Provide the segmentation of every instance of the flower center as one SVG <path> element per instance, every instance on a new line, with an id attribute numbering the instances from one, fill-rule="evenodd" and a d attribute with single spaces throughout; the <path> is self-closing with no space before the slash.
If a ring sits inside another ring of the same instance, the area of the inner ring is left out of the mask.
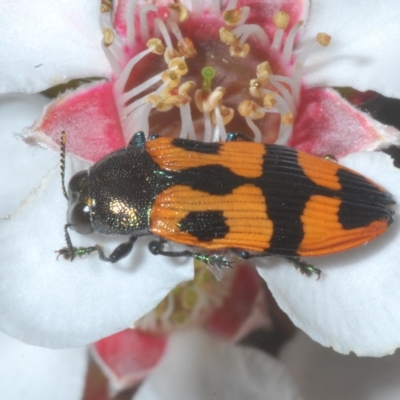
<path id="1" fill-rule="evenodd" d="M 302 22 L 290 25 L 289 13 L 280 10 L 273 17 L 273 21 L 263 21 L 259 3 L 238 8 L 236 0 L 230 0 L 222 10 L 218 0 L 213 0 L 205 11 L 201 1 L 191 0 L 191 11 L 178 0 L 159 7 L 152 4 L 138 6 L 138 0 L 130 0 L 127 4 L 123 23 L 116 27 L 122 37 L 126 34 L 126 43 L 122 44 L 105 15 L 109 15 L 107 6 L 102 19 L 104 36 L 103 47 L 114 70 L 114 92 L 124 133 L 127 141 L 137 131 L 141 130 L 148 134 L 156 134 L 209 141 L 225 140 L 227 131 L 241 132 L 253 137 L 257 141 L 285 144 L 290 137 L 293 123 L 300 100 L 302 66 L 314 43 L 306 44 L 301 55 L 296 58 L 293 54 L 296 38 Z M 268 22 L 274 27 L 274 34 L 271 39 L 264 28 Z M 327 35 L 319 34 L 318 42 L 327 45 L 330 39 Z"/>
<path id="2" fill-rule="evenodd" d="M 195 278 L 192 281 L 184 282 L 175 287 L 157 306 L 154 310 L 135 322 L 134 327 L 146 331 L 159 334 L 166 334 L 177 329 L 189 328 L 201 325 L 212 312 L 217 308 L 221 306 L 224 300 L 229 294 L 234 275 L 234 270 L 229 270 L 224 272 L 221 281 L 217 280 L 211 271 L 206 268 L 204 264 L 199 261 L 194 261 Z"/>

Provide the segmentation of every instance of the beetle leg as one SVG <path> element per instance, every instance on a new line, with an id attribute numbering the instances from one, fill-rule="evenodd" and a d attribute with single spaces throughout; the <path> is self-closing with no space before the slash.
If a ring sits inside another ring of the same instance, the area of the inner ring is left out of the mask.
<path id="1" fill-rule="evenodd" d="M 305 261 L 303 261 L 297 257 L 281 257 L 284 259 L 288 261 L 293 264 L 295 268 L 299 269 L 301 273 L 306 275 L 308 277 L 312 276 L 312 274 L 316 274 L 317 276 L 317 280 L 319 280 L 320 279 L 321 271 Z"/>
<path id="2" fill-rule="evenodd" d="M 131 252 L 132 248 L 138 237 L 136 236 L 131 236 L 127 242 L 122 243 L 116 247 L 110 255 L 109 257 L 106 257 L 102 248 L 98 245 L 95 246 L 96 249 L 99 255 L 99 257 L 102 261 L 114 263 L 124 258 Z"/>
<path id="3" fill-rule="evenodd" d="M 306 275 L 308 277 L 312 276 L 312 274 L 317 274 L 317 281 L 320 277 L 321 271 L 305 261 L 303 261 L 297 257 L 284 257 L 280 256 L 284 259 L 288 261 L 293 264 L 295 268 L 299 269 L 301 273 Z M 249 252 L 244 250 L 232 249 L 233 252 L 239 257 L 246 260 L 252 258 L 257 258 L 262 257 L 273 256 L 273 254 L 267 253 L 257 253 L 253 254 Z"/>
<path id="4" fill-rule="evenodd" d="M 179 257 L 184 256 L 191 257 L 195 259 L 203 262 L 215 268 L 220 269 L 227 267 L 231 267 L 231 262 L 226 259 L 223 255 L 213 254 L 208 254 L 196 253 L 189 250 L 177 251 L 167 251 L 163 249 L 164 244 L 165 246 L 166 240 L 164 239 L 158 239 L 160 240 L 151 241 L 149 244 L 149 249 L 152 254 L 157 255 L 162 255 L 170 257 Z"/>
<path id="5" fill-rule="evenodd" d="M 227 142 L 243 140 L 241 141 L 253 141 L 251 138 L 244 134 L 237 132 L 229 132 L 227 135 L 226 140 Z"/>

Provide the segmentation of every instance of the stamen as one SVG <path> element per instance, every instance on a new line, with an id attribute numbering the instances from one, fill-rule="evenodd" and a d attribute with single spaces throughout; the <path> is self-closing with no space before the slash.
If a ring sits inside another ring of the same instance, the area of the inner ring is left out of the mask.
<path id="1" fill-rule="evenodd" d="M 254 135 L 254 141 L 257 142 L 261 142 L 262 136 L 262 134 L 260 130 L 257 126 L 252 120 L 251 118 L 247 117 L 245 117 L 245 120 L 247 124 L 253 133 Z"/>
<path id="2" fill-rule="evenodd" d="M 253 24 L 244 24 L 246 25 L 241 25 L 233 29 L 232 32 L 235 36 L 240 37 L 239 44 L 242 47 L 245 42 L 250 35 L 255 35 L 260 42 L 263 47 L 269 47 L 270 39 L 266 33 L 259 25 Z"/>
<path id="3" fill-rule="evenodd" d="M 163 73 L 160 73 L 150 78 L 146 81 L 128 91 L 124 93 L 120 96 L 121 104 L 124 104 L 132 98 L 150 87 L 156 83 L 160 81 Z"/>
<path id="4" fill-rule="evenodd" d="M 131 47 L 135 44 L 136 37 L 135 26 L 135 22 L 134 9 L 139 0 L 129 0 L 128 5 L 126 9 L 125 15 L 125 19 L 127 28 L 127 34 L 128 46 Z"/>
<path id="5" fill-rule="evenodd" d="M 148 41 L 147 43 L 148 49 L 143 51 L 135 56 L 128 62 L 123 71 L 119 75 L 119 77 L 115 84 L 115 92 L 120 93 L 123 91 L 125 86 L 134 66 L 143 58 L 147 55 L 151 53 L 160 54 L 160 49 L 163 54 L 163 46 L 161 40 L 155 38 Z"/>
<path id="6" fill-rule="evenodd" d="M 107 13 L 111 12 L 113 7 L 112 6 L 112 2 L 109 0 L 102 0 L 100 9 L 101 13 Z"/>
<path id="7" fill-rule="evenodd" d="M 277 29 L 274 36 L 273 42 L 271 46 L 271 50 L 280 50 L 282 43 L 284 31 L 287 27 L 290 21 L 290 16 L 284 11 L 279 11 L 274 15 L 273 20 L 274 23 Z"/>
<path id="8" fill-rule="evenodd" d="M 220 107 L 216 107 L 212 115 L 212 120 L 215 125 L 216 123 L 216 128 L 215 128 L 213 141 L 225 141 L 226 139 L 226 132 L 225 125 L 231 121 L 233 117 L 234 113 L 232 109 L 230 109 L 232 112 L 228 117 L 228 113 L 226 119 L 222 116 L 221 109 L 223 106 Z"/>
<path id="9" fill-rule="evenodd" d="M 263 118 L 265 114 L 264 112 L 260 111 L 260 106 L 255 102 L 251 100 L 244 100 L 239 104 L 238 109 L 239 114 L 247 118 L 247 117 L 254 120 Z"/>
<path id="10" fill-rule="evenodd" d="M 188 72 L 188 67 L 186 62 L 185 61 L 184 57 L 175 57 L 175 58 L 169 61 L 168 66 L 171 71 L 174 71 L 180 76 L 186 75 Z"/>
<path id="11" fill-rule="evenodd" d="M 190 13 L 186 7 L 181 4 L 179 0 L 174 0 L 174 4 L 168 4 L 168 7 L 171 13 L 175 15 L 179 21 L 179 22 L 183 22 L 187 20 L 189 18 L 190 14 Z"/>
<path id="12" fill-rule="evenodd" d="M 197 15 L 201 14 L 202 12 L 202 1 L 200 0 L 191 0 L 192 10 L 193 13 Z"/>
<path id="13" fill-rule="evenodd" d="M 203 116 L 204 114 L 204 131 L 205 129 L 204 136 L 204 142 L 210 142 L 211 140 L 212 132 L 212 128 L 210 115 L 206 108 L 205 110 L 204 108 Z"/>
<path id="14" fill-rule="evenodd" d="M 230 25 L 236 25 L 241 21 L 242 17 L 242 13 L 240 9 L 231 9 L 229 10 L 225 10 L 222 15 L 225 23 L 229 26 Z"/>
<path id="15" fill-rule="evenodd" d="M 219 17 L 221 12 L 220 4 L 220 0 L 210 0 L 210 10 L 211 14 L 215 17 Z"/>
<path id="16" fill-rule="evenodd" d="M 288 64 L 291 60 L 293 54 L 294 46 L 294 42 L 298 31 L 302 26 L 304 21 L 300 21 L 294 25 L 289 32 L 287 37 L 285 43 L 282 54 L 282 57 L 283 63 Z"/>
<path id="17" fill-rule="evenodd" d="M 291 111 L 293 112 L 297 109 L 296 108 L 293 98 L 291 94 L 286 88 L 283 84 L 280 83 L 278 79 L 276 79 L 274 75 L 271 75 L 270 80 L 271 84 L 281 93 L 286 103 Z"/>
<path id="18" fill-rule="evenodd" d="M 229 0 L 229 1 L 225 10 L 228 11 L 232 9 L 235 9 L 237 6 L 237 0 Z"/>
<path id="19" fill-rule="evenodd" d="M 141 40 L 143 41 L 147 41 L 150 37 L 149 25 L 147 21 L 148 17 L 148 13 L 152 11 L 156 13 L 158 9 L 155 5 L 149 4 L 140 7 L 140 28 Z"/>
<path id="20" fill-rule="evenodd" d="M 166 44 L 169 53 L 173 53 L 173 47 L 171 39 L 167 29 L 164 23 L 160 18 L 156 18 L 155 20 L 155 24 L 158 28 L 164 39 L 164 41 Z"/>
<path id="21" fill-rule="evenodd" d="M 116 55 L 115 57 L 114 51 L 118 54 L 118 46 L 113 45 L 114 41 L 114 35 L 112 30 L 106 27 L 103 32 L 103 38 L 101 43 L 103 51 L 106 56 L 115 75 L 118 76 L 121 74 L 121 68 L 118 61 Z"/>
<path id="22" fill-rule="evenodd" d="M 193 122 L 191 114 L 190 103 L 185 103 L 180 108 L 179 106 L 182 123 L 180 138 L 184 138 L 184 139 L 188 137 L 189 139 L 194 140 L 196 139 L 196 136 Z"/>

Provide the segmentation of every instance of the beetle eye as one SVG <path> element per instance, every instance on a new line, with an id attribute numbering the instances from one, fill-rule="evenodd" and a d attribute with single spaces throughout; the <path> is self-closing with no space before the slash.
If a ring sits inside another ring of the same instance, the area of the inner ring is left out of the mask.
<path id="1" fill-rule="evenodd" d="M 72 225 L 71 228 L 77 232 L 81 234 L 91 234 L 94 230 L 91 223 L 90 216 L 90 208 L 85 203 L 79 202 L 74 206 L 69 214 L 68 222 Z"/>

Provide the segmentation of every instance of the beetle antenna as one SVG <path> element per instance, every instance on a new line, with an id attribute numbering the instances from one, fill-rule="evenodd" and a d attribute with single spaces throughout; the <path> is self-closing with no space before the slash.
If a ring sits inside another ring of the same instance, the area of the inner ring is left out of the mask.
<path id="1" fill-rule="evenodd" d="M 66 132 L 62 130 L 61 137 L 61 157 L 60 161 L 61 177 L 62 189 L 64 197 L 68 200 L 68 197 L 67 192 L 65 186 L 65 168 L 66 148 Z"/>

